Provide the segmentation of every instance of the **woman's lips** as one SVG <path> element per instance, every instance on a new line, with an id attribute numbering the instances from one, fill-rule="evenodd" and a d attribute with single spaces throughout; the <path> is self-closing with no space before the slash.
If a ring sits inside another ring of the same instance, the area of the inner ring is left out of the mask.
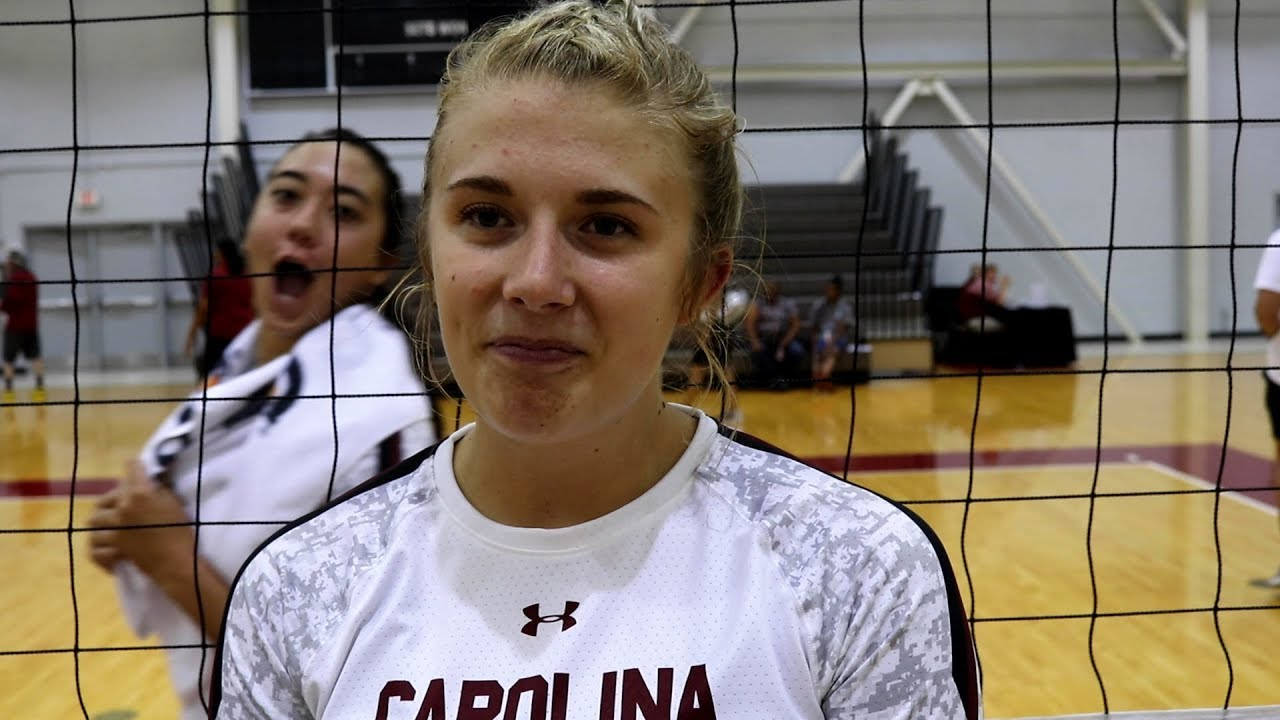
<path id="1" fill-rule="evenodd" d="M 297 299 L 306 293 L 315 279 L 314 273 L 303 264 L 290 260 L 282 260 L 275 265 L 274 272 L 274 289 L 276 294 L 289 299 Z"/>
<path id="2" fill-rule="evenodd" d="M 500 337 L 490 342 L 489 347 L 501 357 L 516 364 L 549 367 L 558 367 L 572 362 L 586 353 L 576 345 L 555 339 L 523 337 Z"/>

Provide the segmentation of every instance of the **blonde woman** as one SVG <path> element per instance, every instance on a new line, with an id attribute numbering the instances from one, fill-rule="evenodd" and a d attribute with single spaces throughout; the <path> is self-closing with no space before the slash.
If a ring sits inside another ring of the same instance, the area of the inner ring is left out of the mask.
<path id="1" fill-rule="evenodd" d="M 450 366 L 478 419 L 384 477 L 278 536 L 259 551 L 237 582 L 222 643 L 219 718 L 914 718 L 964 719 L 978 714 L 974 659 L 950 571 L 937 539 L 912 515 L 877 496 L 815 470 L 688 407 L 663 402 L 661 361 L 677 325 L 693 325 L 706 343 L 705 312 L 730 277 L 741 212 L 734 117 L 687 54 L 669 43 L 662 27 L 627 3 L 556 3 L 468 40 L 451 57 L 426 168 L 419 248 Z"/>

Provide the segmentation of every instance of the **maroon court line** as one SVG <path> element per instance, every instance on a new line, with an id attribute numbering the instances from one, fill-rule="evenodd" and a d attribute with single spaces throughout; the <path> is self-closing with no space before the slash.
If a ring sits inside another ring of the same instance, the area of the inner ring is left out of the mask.
<path id="1" fill-rule="evenodd" d="M 978 451 L 973 455 L 974 468 L 1031 467 L 1050 465 L 1090 465 L 1097 459 L 1106 464 L 1140 461 L 1155 462 L 1215 485 L 1223 455 L 1222 446 L 1209 444 L 1160 445 L 1103 447 L 1100 454 L 1093 447 Z M 969 468 L 969 455 L 966 451 L 940 453 L 914 453 L 853 456 L 850 472 L 952 470 Z M 1227 490 L 1263 486 L 1269 484 L 1271 462 L 1254 454 L 1227 447 L 1222 485 Z M 47 498 L 71 496 L 71 481 L 67 479 L 22 479 L 13 481 L 0 481 L 0 498 Z M 93 477 L 77 479 L 76 496 L 92 497 L 103 494 L 115 485 L 116 479 Z M 806 462 L 831 473 L 843 473 L 845 459 L 841 456 L 807 457 Z M 1271 506 L 1277 505 L 1276 492 L 1265 490 L 1240 490 L 1242 494 Z"/>
<path id="2" fill-rule="evenodd" d="M 987 451 L 976 451 L 972 460 L 975 468 L 1033 467 L 1051 465 L 1091 465 L 1097 460 L 1105 464 L 1148 461 L 1160 464 L 1215 485 L 1223 458 L 1223 449 L 1219 444 L 1177 444 L 1105 447 L 1100 451 L 1092 447 Z M 1222 487 L 1273 507 L 1277 507 L 1277 492 L 1270 490 L 1239 490 L 1269 485 L 1271 462 L 1254 454 L 1228 447 L 1222 469 Z M 849 472 L 955 470 L 968 468 L 970 464 L 969 452 L 948 452 L 944 453 L 918 453 L 853 456 Z M 844 470 L 845 458 L 840 456 L 806 458 L 806 462 L 826 471 L 839 474 Z"/>
<path id="3" fill-rule="evenodd" d="M 0 481 L 0 499 L 9 498 L 55 498 L 70 497 L 72 488 L 71 479 L 20 479 L 11 481 Z M 117 485 L 117 478 L 79 478 L 75 485 L 75 493 L 77 497 L 95 497 L 103 494 Z"/>

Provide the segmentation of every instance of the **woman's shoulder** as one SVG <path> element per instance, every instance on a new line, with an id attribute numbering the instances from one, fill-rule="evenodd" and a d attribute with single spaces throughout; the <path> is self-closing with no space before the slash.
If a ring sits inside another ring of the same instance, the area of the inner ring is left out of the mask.
<path id="1" fill-rule="evenodd" d="M 778 448 L 745 433 L 736 432 L 722 440 L 723 447 L 703 464 L 702 477 L 746 519 L 768 534 L 775 550 L 782 553 L 823 551 L 832 552 L 847 560 L 851 556 L 865 557 L 868 562 L 881 562 L 883 544 L 891 538 L 895 544 L 916 548 L 924 555 L 942 552 L 931 530 L 915 513 L 891 499 L 807 463 Z"/>
<path id="2" fill-rule="evenodd" d="M 330 331 L 328 325 L 322 325 L 307 335 L 305 349 L 299 348 L 299 354 L 319 353 L 322 358 L 333 353 L 336 370 L 347 378 L 346 383 L 354 383 L 360 387 L 403 386 L 409 381 L 422 385 L 421 376 L 414 367 L 412 345 L 405 333 L 370 306 L 358 305 L 343 309 L 336 317 Z M 377 392 L 366 388 L 365 392 Z"/>
<path id="3" fill-rule="evenodd" d="M 392 546 L 395 529 L 404 517 L 431 502 L 434 496 L 434 485 L 426 480 L 435 446 L 422 451 L 388 471 L 357 486 L 330 502 L 290 523 L 264 542 L 247 563 L 243 582 L 252 583 L 261 579 L 264 570 L 287 586 L 301 584 L 315 589 L 323 586 L 335 590 L 347 584 L 350 579 L 378 562 Z"/>
<path id="4" fill-rule="evenodd" d="M 367 336 L 375 340 L 408 344 L 407 334 L 392 322 L 376 308 L 366 303 L 357 303 L 341 310 L 335 315 L 336 333 L 357 336 Z"/>
<path id="5" fill-rule="evenodd" d="M 378 568 L 386 566 L 396 547 L 397 530 L 431 500 L 430 484 L 418 478 L 430 466 L 428 450 L 384 477 L 376 478 L 280 530 L 251 555 L 235 579 L 223 636 L 224 646 L 251 647 L 264 640 L 279 650 L 282 664 L 299 675 L 331 643 L 336 628 L 349 616 L 359 599 L 362 580 Z"/>

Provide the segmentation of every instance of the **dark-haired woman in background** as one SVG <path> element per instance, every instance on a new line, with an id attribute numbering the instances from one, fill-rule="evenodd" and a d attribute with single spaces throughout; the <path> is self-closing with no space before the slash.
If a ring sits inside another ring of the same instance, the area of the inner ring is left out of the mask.
<path id="1" fill-rule="evenodd" d="M 115 574 L 125 615 L 138 636 L 158 635 L 167 652 L 171 678 L 181 702 L 183 720 L 205 719 L 213 644 L 217 642 L 231 582 L 252 550 L 282 525 L 317 508 L 436 440 L 425 392 L 404 333 L 379 314 L 376 307 L 392 277 L 401 238 L 400 181 L 382 152 L 362 137 L 344 129 L 311 134 L 287 151 L 271 170 L 253 208 L 244 243 L 257 319 L 234 339 L 204 385 L 164 421 L 128 468 L 120 485 L 101 499 L 89 523 L 92 561 Z"/>

